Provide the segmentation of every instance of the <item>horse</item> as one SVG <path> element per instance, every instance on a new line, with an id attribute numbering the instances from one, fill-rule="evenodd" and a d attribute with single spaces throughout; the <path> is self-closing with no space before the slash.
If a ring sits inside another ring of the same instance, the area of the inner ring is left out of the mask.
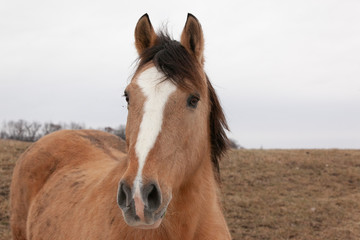
<path id="1" fill-rule="evenodd" d="M 228 227 L 223 214 L 220 200 L 219 161 L 228 147 L 228 139 L 225 131 L 228 127 L 224 114 L 215 91 L 204 70 L 204 40 L 202 28 L 196 17 L 189 13 L 179 41 L 173 40 L 164 29 L 156 33 L 153 28 L 148 15 L 144 14 L 139 20 L 135 28 L 135 44 L 139 57 L 136 70 L 124 93 L 127 102 L 128 112 L 126 128 L 126 141 L 120 140 L 117 136 L 95 130 L 61 130 L 45 136 L 26 150 L 19 159 L 14 169 L 11 187 L 11 227 L 14 240 L 67 239 L 105 239 L 109 240 L 142 239 L 171 239 L 175 240 L 206 239 L 231 239 Z"/>

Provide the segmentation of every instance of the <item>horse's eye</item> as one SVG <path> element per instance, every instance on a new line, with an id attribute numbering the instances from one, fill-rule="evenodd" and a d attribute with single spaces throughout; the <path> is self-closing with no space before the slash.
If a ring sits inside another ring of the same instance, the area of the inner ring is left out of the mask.
<path id="1" fill-rule="evenodd" d="M 200 96 L 197 94 L 192 94 L 188 97 L 187 102 L 187 106 L 195 109 L 196 108 L 198 103 L 200 99 Z"/>
<path id="2" fill-rule="evenodd" d="M 127 103 L 129 104 L 129 97 L 127 92 L 125 91 L 124 90 L 124 95 L 123 95 L 125 98 Z"/>

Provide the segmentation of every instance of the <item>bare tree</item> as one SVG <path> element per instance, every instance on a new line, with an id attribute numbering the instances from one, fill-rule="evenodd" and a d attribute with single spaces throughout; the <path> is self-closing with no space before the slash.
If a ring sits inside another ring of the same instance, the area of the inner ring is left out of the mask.
<path id="1" fill-rule="evenodd" d="M 7 130 L 8 130 L 7 122 L 3 121 L 2 126 L 2 128 L 0 132 L 0 138 L 3 139 L 9 139 L 9 134 Z"/>
<path id="2" fill-rule="evenodd" d="M 0 133 L 0 138 L 3 139 L 8 139 L 9 137 L 8 133 L 4 130 L 1 130 Z"/>
<path id="3" fill-rule="evenodd" d="M 26 138 L 22 140 L 31 141 L 35 141 L 39 139 L 41 137 L 38 134 L 39 129 L 40 131 L 41 125 L 41 124 L 37 122 L 31 122 L 33 123 L 25 122 Z"/>
<path id="4" fill-rule="evenodd" d="M 229 139 L 230 144 L 230 148 L 237 149 L 244 149 L 244 147 L 243 147 L 239 144 L 238 144 L 236 140 L 232 139 Z"/>
<path id="5" fill-rule="evenodd" d="M 26 128 L 25 127 L 26 124 L 24 120 L 20 120 L 16 121 L 12 121 L 8 122 L 7 127 L 10 140 L 11 139 L 20 140 L 24 140 Z"/>
<path id="6" fill-rule="evenodd" d="M 46 123 L 45 123 L 42 130 L 43 134 L 43 136 L 51 133 L 62 129 L 61 125 L 60 124 Z"/>
<path id="7" fill-rule="evenodd" d="M 76 130 L 80 130 L 85 128 L 85 125 L 84 124 L 74 123 L 76 122 L 71 122 L 69 128 L 69 129 Z"/>
<path id="8" fill-rule="evenodd" d="M 49 123 L 42 124 L 38 122 L 28 122 L 24 120 L 13 121 L 3 122 L 0 131 L 0 138 L 5 139 L 11 139 L 23 141 L 36 141 L 43 136 L 62 129 L 71 129 L 76 130 L 85 129 L 85 124 L 81 124 L 73 122 L 69 124 L 63 123 L 59 124 Z M 120 124 L 119 128 L 115 129 L 108 127 L 102 130 L 109 132 L 118 136 L 125 139 L 125 127 Z"/>
<path id="9" fill-rule="evenodd" d="M 106 127 L 102 130 L 104 131 L 115 135 L 125 140 L 126 139 L 125 130 L 125 126 L 121 125 L 116 129 L 115 129 L 111 127 Z"/>
<path id="10" fill-rule="evenodd" d="M 109 133 L 114 134 L 115 131 L 116 130 L 110 127 L 106 127 L 105 126 L 104 131 Z"/>
<path id="11" fill-rule="evenodd" d="M 116 129 L 114 134 L 123 139 L 126 140 L 126 135 L 125 130 L 126 130 L 125 126 L 121 125 L 120 125 L 118 129 Z"/>

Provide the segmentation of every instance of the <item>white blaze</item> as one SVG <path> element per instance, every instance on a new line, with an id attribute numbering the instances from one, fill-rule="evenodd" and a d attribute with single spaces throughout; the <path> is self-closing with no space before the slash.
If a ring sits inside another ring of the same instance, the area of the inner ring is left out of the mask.
<path id="1" fill-rule="evenodd" d="M 140 189 L 142 182 L 142 172 L 148 154 L 153 147 L 161 130 L 163 119 L 163 114 L 166 103 L 170 95 L 176 90 L 176 86 L 169 81 L 163 81 L 165 76 L 154 67 L 151 67 L 140 74 L 137 80 L 137 84 L 141 89 L 146 98 L 143 108 L 143 115 L 138 134 L 135 150 L 138 160 L 138 171 L 134 183 L 135 195 L 141 196 Z"/>

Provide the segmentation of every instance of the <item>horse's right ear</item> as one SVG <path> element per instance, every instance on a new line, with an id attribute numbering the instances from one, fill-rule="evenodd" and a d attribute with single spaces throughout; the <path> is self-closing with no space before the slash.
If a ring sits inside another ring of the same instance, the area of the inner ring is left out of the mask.
<path id="1" fill-rule="evenodd" d="M 154 45 L 157 37 L 155 32 L 150 21 L 148 14 L 144 14 L 138 21 L 138 22 L 135 29 L 135 45 L 138 53 L 140 56 L 143 52 L 143 51 L 150 47 Z"/>

